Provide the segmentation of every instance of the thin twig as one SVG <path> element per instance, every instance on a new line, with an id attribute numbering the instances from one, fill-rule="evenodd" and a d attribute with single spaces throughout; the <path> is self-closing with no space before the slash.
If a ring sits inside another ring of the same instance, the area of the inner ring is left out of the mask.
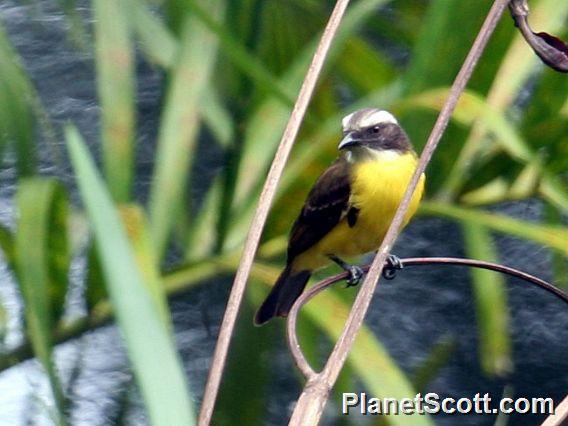
<path id="1" fill-rule="evenodd" d="M 444 105 L 421 155 L 418 165 L 384 239 L 356 298 L 343 331 L 334 348 L 322 372 L 316 375 L 309 380 L 297 403 L 289 424 L 302 426 L 316 424 L 320 418 L 331 388 L 337 379 L 355 339 L 357 333 L 361 327 L 387 256 L 391 249 L 397 236 L 404 217 L 417 184 L 441 138 L 459 98 L 465 87 L 487 43 L 510 0 L 495 0 L 491 9 L 465 61 L 452 86 L 449 96 Z"/>
<path id="2" fill-rule="evenodd" d="M 548 416 L 546 420 L 542 424 L 541 426 L 561 426 L 568 417 L 568 396 L 566 396 L 562 402 L 556 407 L 554 414 Z"/>
<path id="3" fill-rule="evenodd" d="M 322 69 L 325 59 L 343 16 L 349 0 L 338 0 L 327 24 L 313 58 L 274 158 L 260 197 L 259 203 L 248 233 L 239 267 L 236 274 L 225 312 L 210 369 L 198 421 L 199 426 L 205 426 L 210 423 L 221 380 L 234 327 L 248 278 L 264 225 L 286 162 L 301 124 L 304 115 Z"/>
<path id="4" fill-rule="evenodd" d="M 499 264 L 479 260 L 459 258 L 443 257 L 424 257 L 422 258 L 410 258 L 400 259 L 401 264 L 404 269 L 414 266 L 443 265 L 453 265 L 471 267 L 491 270 L 515 277 L 534 285 L 554 295 L 564 302 L 568 304 L 568 294 L 562 290 L 544 280 L 519 270 Z M 312 379 L 317 375 L 311 367 L 302 352 L 297 339 L 296 327 L 298 314 L 301 308 L 314 297 L 325 289 L 336 283 L 345 279 L 349 276 L 348 272 L 342 272 L 342 273 L 326 278 L 313 286 L 302 294 L 295 303 L 290 311 L 287 321 L 287 328 L 288 344 L 291 352 L 296 364 L 302 373 L 308 380 Z M 370 265 L 366 265 L 362 267 L 363 272 L 368 272 Z M 388 268 L 388 261 L 384 266 Z"/>

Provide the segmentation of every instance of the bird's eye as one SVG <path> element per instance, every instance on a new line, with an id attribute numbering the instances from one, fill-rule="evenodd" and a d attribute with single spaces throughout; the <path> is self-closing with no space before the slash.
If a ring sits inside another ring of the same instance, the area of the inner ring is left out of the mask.
<path id="1" fill-rule="evenodd" d="M 378 126 L 374 126 L 370 128 L 369 127 L 368 133 L 372 134 L 376 134 L 379 133 L 380 129 L 380 126 L 376 125 Z"/>

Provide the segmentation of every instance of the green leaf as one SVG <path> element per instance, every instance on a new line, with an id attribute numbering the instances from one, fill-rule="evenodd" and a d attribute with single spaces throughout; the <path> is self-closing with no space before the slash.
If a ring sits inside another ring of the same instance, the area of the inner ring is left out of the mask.
<path id="1" fill-rule="evenodd" d="M 0 298 L 0 354 L 3 354 L 5 351 L 5 338 L 7 333 L 8 327 L 8 313 L 4 305 L 4 302 L 2 298 Z"/>
<path id="2" fill-rule="evenodd" d="M 71 36 L 71 40 L 81 49 L 86 49 L 88 40 L 87 32 L 84 24 L 82 20 L 76 0 L 58 0 L 58 1 L 65 13 L 65 17 L 69 23 L 69 31 Z"/>
<path id="3" fill-rule="evenodd" d="M 0 24 L 0 156 L 5 146 L 9 144 L 13 145 L 17 155 L 17 165 L 20 175 L 30 175 L 36 170 L 36 156 L 34 151 L 35 123 L 33 108 L 34 91 L 30 82 L 19 61 L 18 57 L 9 40 L 2 26 Z"/>
<path id="4" fill-rule="evenodd" d="M 180 47 L 178 41 L 165 25 L 154 16 L 142 2 L 135 0 L 126 0 L 131 12 L 130 16 L 132 25 L 141 44 L 142 51 L 149 60 L 169 71 L 174 65 Z M 202 104 L 204 120 L 218 141 L 223 146 L 227 146 L 234 132 L 232 118 L 222 102 L 214 87 L 210 85 L 204 89 Z"/>
<path id="5" fill-rule="evenodd" d="M 166 69 L 168 69 L 174 65 L 179 49 L 179 44 L 176 38 L 162 22 L 152 14 L 143 1 L 135 0 L 124 0 L 130 11 L 128 17 L 137 37 L 140 41 L 141 52 L 152 62 L 157 64 Z"/>
<path id="6" fill-rule="evenodd" d="M 134 169 L 135 113 L 134 107 L 135 95 L 134 53 L 130 38 L 130 28 L 128 16 L 129 12 L 124 1 L 110 0 L 94 0 L 96 47 L 97 85 L 101 108 L 103 161 L 105 176 L 114 199 L 120 202 L 127 202 L 130 198 Z"/>
<path id="7" fill-rule="evenodd" d="M 69 260 L 66 237 L 65 222 L 67 220 L 66 203 L 62 188 L 53 180 L 40 178 L 28 178 L 20 182 L 17 194 L 17 204 L 19 216 L 17 230 L 14 242 L 14 264 L 17 278 L 24 301 L 27 333 L 35 353 L 47 374 L 55 402 L 57 423 L 65 424 L 65 399 L 52 359 L 52 335 L 55 323 L 62 311 L 67 285 L 67 276 Z"/>
<path id="8" fill-rule="evenodd" d="M 120 214 L 137 262 L 142 275 L 143 281 L 147 285 L 147 290 L 153 301 L 161 317 L 163 322 L 167 327 L 171 327 L 171 320 L 169 314 L 169 310 L 161 279 L 158 259 L 154 250 L 154 246 L 152 241 L 148 223 L 143 210 L 139 205 L 127 205 L 120 208 Z"/>
<path id="9" fill-rule="evenodd" d="M 30 269 L 41 267 L 45 285 L 46 297 L 42 302 L 46 304 L 50 318 L 50 327 L 58 321 L 62 315 L 67 289 L 68 276 L 71 257 L 69 247 L 67 224 L 69 218 L 68 209 L 68 203 L 65 192 L 62 186 L 54 180 L 41 178 L 28 178 L 20 182 L 17 196 L 18 200 L 19 220 L 18 230 L 16 234 L 13 260 L 19 275 L 26 266 L 26 262 L 30 262 Z M 28 249 L 38 257 L 25 256 Z M 31 246 L 37 245 L 41 247 L 35 248 Z M 26 243 L 25 237 L 30 238 Z"/>
<path id="10" fill-rule="evenodd" d="M 153 237 L 159 259 L 163 255 L 175 220 L 178 216 L 182 207 L 180 201 L 185 190 L 187 178 L 190 174 L 199 125 L 202 96 L 210 78 L 217 50 L 217 42 L 208 30 L 195 16 L 189 16 L 186 20 L 182 37 L 182 44 L 179 58 L 168 89 L 159 131 L 156 164 L 150 194 L 149 208 Z M 211 13 L 217 17 L 223 16 L 225 6 L 223 0 L 218 0 L 209 4 Z"/>
<path id="11" fill-rule="evenodd" d="M 509 332 L 509 313 L 507 303 L 505 278 L 500 274 L 479 268 L 470 268 L 473 284 L 473 291 L 475 299 L 479 338 L 479 358 L 483 371 L 490 376 L 503 376 L 512 371 L 511 342 Z M 465 243 L 466 257 L 481 260 L 498 263 L 497 253 L 488 230 L 484 226 L 470 222 L 464 222 L 463 227 Z"/>
<path id="12" fill-rule="evenodd" d="M 426 392 L 428 384 L 435 379 L 439 372 L 448 362 L 457 349 L 457 342 L 455 338 L 446 336 L 444 336 L 435 343 L 427 357 L 413 372 L 412 377 L 412 382 L 415 389 L 419 392 Z"/>
<path id="13" fill-rule="evenodd" d="M 96 239 L 98 252 L 107 288 L 137 381 L 150 418 L 153 425 L 194 425 L 194 416 L 184 371 L 177 353 L 173 337 L 148 289 L 148 284 L 144 282 L 144 275 L 137 263 L 135 254 L 116 208 L 95 167 L 84 142 L 75 128 L 70 127 L 65 130 L 69 152 L 82 198 Z"/>
<path id="14" fill-rule="evenodd" d="M 568 241 L 568 229 L 560 226 L 541 225 L 501 215 L 478 210 L 464 208 L 449 204 L 438 202 L 429 202 L 423 201 L 419 208 L 419 213 L 424 214 L 446 217 L 464 222 L 469 222 L 487 227 L 489 229 L 519 237 L 528 240 L 553 248 L 564 254 L 568 254 L 568 246 L 565 241 Z"/>
<path id="15" fill-rule="evenodd" d="M 551 254 L 552 270 L 554 278 L 554 284 L 565 289 L 568 288 L 568 262 L 565 255 L 557 252 L 552 252 Z M 544 207 L 544 213 L 547 222 L 561 227 L 563 224 L 563 217 L 562 212 L 558 210 L 555 206 L 547 202 Z"/>
<path id="16" fill-rule="evenodd" d="M 185 245 L 186 249 L 185 256 L 187 260 L 193 260 L 203 258 L 207 255 L 212 253 L 215 245 L 215 228 L 218 221 L 218 217 L 220 213 L 217 207 L 220 203 L 222 194 L 221 178 L 217 177 L 213 182 L 207 193 L 200 209 L 191 223 L 188 236 Z"/>
<path id="17" fill-rule="evenodd" d="M 277 356 L 278 349 L 274 343 L 277 338 L 275 330 L 268 327 L 256 328 L 251 326 L 251 319 L 254 314 L 254 308 L 246 297 L 234 332 L 235 338 L 229 354 L 223 382 L 212 423 L 216 425 L 250 425 L 261 424 L 266 415 L 271 396 L 267 391 L 267 384 L 274 380 L 275 372 L 269 361 L 273 356 Z M 242 394 L 245 398 L 236 397 Z"/>
<path id="18" fill-rule="evenodd" d="M 4 226 L 0 225 L 0 248 L 4 257 L 4 259 L 8 265 L 8 266 L 13 267 L 14 259 L 14 238 L 10 230 Z"/>
<path id="19" fill-rule="evenodd" d="M 380 54 L 372 45 L 359 37 L 353 36 L 346 43 L 344 56 L 350 59 L 339 60 L 337 64 L 338 70 L 341 76 L 345 79 L 349 86 L 357 89 L 361 95 L 365 95 L 377 89 L 390 83 L 396 73 L 392 65 L 385 56 Z"/>
<path id="20" fill-rule="evenodd" d="M 105 286 L 102 269 L 95 241 L 91 241 L 87 254 L 87 271 L 85 295 L 86 299 L 87 308 L 89 312 L 102 301 L 108 298 L 108 295 Z"/>

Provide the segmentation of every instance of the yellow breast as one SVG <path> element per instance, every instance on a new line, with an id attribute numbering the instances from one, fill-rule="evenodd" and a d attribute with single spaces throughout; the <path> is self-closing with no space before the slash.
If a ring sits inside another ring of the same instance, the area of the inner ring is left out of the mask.
<path id="1" fill-rule="evenodd" d="M 350 257 L 360 255 L 377 249 L 380 245 L 414 171 L 418 162 L 414 153 L 398 154 L 386 152 L 369 161 L 353 164 L 351 179 L 351 204 L 360 210 L 355 225 L 351 228 L 345 218 L 318 243 L 297 258 L 294 263 L 294 269 L 317 269 L 329 263 L 327 256 L 331 254 L 341 257 Z M 424 188 L 424 176 L 422 176 L 411 201 L 410 207 L 405 216 L 403 226 L 405 226 L 417 210 Z"/>

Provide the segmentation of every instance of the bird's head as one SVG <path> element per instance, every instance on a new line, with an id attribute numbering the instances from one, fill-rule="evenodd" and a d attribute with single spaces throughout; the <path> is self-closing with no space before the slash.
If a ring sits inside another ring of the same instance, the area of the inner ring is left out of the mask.
<path id="1" fill-rule="evenodd" d="M 345 152 L 349 159 L 362 159 L 379 155 L 386 157 L 390 156 L 392 157 L 400 155 L 412 150 L 412 146 L 406 134 L 392 114 L 386 111 L 373 108 L 366 108 L 354 112 L 344 117 L 342 121 L 343 131 L 343 138 L 338 147 L 339 150 Z"/>

